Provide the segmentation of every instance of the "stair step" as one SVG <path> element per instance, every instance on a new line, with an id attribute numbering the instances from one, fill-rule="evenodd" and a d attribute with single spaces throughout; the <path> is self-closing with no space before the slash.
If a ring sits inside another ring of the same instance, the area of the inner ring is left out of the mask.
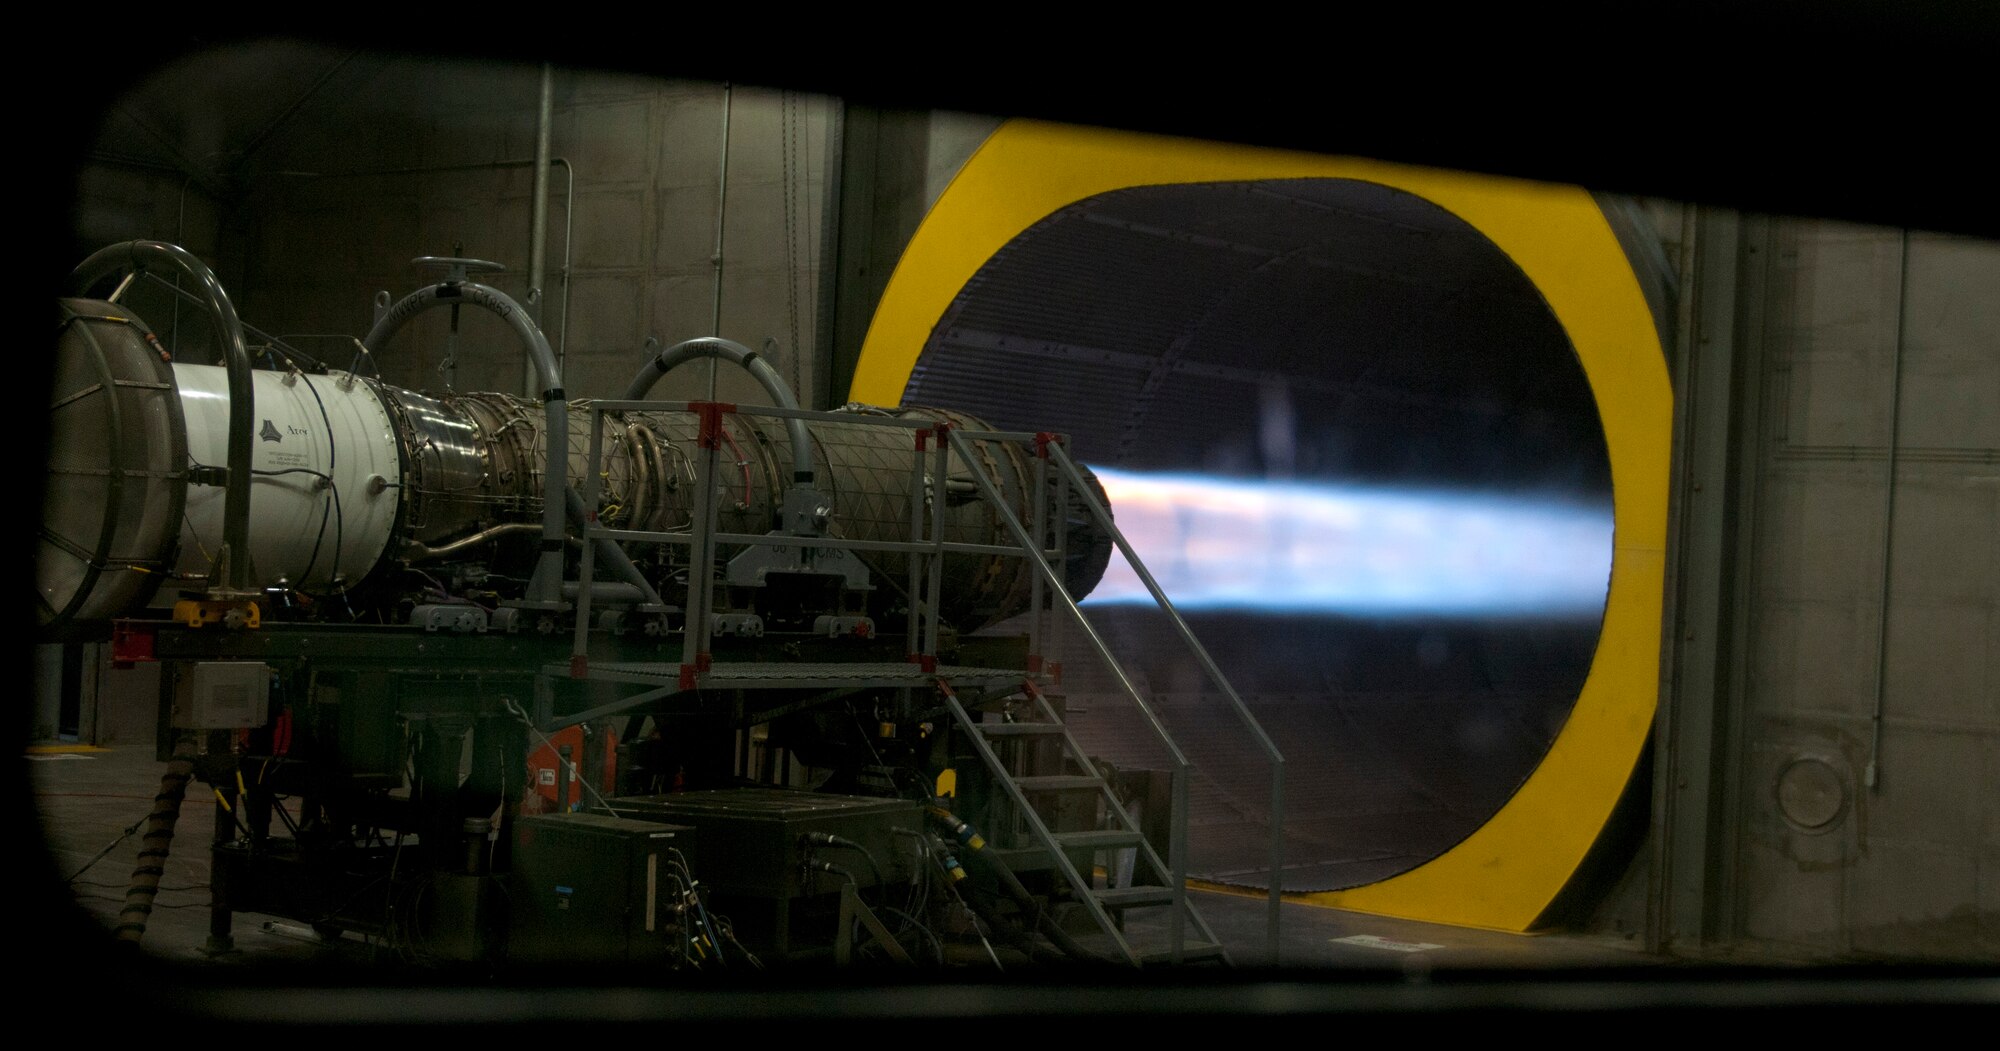
<path id="1" fill-rule="evenodd" d="M 1117 849 L 1138 846 L 1142 838 L 1139 833 L 1116 830 L 1073 831 L 1051 834 L 1061 849 Z M 1030 841 L 1012 846 L 993 845 L 986 848 L 1000 861 L 1016 871 L 1039 871 L 1053 867 L 1054 863 L 1048 852 Z"/>
<path id="2" fill-rule="evenodd" d="M 1166 904 L 1170 904 L 1174 897 L 1173 888 L 1160 886 L 1132 886 L 1134 887 L 1093 889 L 1092 896 L 1105 908 L 1132 908 Z"/>
<path id="3" fill-rule="evenodd" d="M 1138 832 L 1112 829 L 1052 833 L 1052 837 L 1060 848 L 1073 848 L 1112 849 L 1138 846 L 1143 839 Z"/>
<path id="4" fill-rule="evenodd" d="M 993 738 L 1040 737 L 1058 736 L 1064 731 L 1060 723 L 1038 722 L 1018 722 L 1016 723 L 984 723 L 979 726 L 986 737 Z"/>
<path id="5" fill-rule="evenodd" d="M 1180 961 L 1184 963 L 1210 959 L 1223 958 L 1226 954 L 1223 946 L 1217 943 L 1193 940 L 1184 942 Z M 1173 954 L 1169 948 L 1162 947 L 1135 951 L 1135 954 L 1142 965 L 1171 962 Z"/>
<path id="6" fill-rule="evenodd" d="M 988 774 L 1018 802 L 1063 803 L 1046 819 L 1066 828 L 1086 823 L 1084 814 L 1075 812 L 1082 798 L 1024 799 L 1025 793 L 1094 789 L 1104 798 L 1093 809 L 1113 819 L 1117 828 L 1052 832 L 1038 812 L 1048 807 L 1022 805 L 1018 814 L 1001 808 L 994 839 L 980 855 L 1024 874 L 1031 871 L 1056 880 L 1051 901 L 1060 897 L 1065 883 L 1071 898 L 1058 904 L 1082 913 L 1069 920 L 1087 919 L 1098 931 L 1080 934 L 1077 941 L 1095 955 L 1140 963 L 1215 961 L 1227 965 L 1227 953 L 1178 886 L 1151 885 L 1096 889 L 1096 871 L 1124 871 L 1118 851 L 1133 850 L 1133 870 L 1142 860 L 1151 879 L 1164 867 L 1102 777 L 1066 729 L 1065 720 L 1090 710 L 1093 693 L 1081 689 L 1073 705 L 1057 678 L 1060 668 L 1051 663 L 1045 671 L 966 695 L 982 699 L 971 708 L 947 691 L 944 700 L 957 729 L 975 749 Z M 1174 933 L 1183 937 L 1178 953 L 1163 947 Z M 1053 738 L 1060 746 L 1061 758 L 1042 743 Z M 1148 906 L 1167 906 L 1164 910 L 1145 911 Z M 1053 593 L 1067 595 L 1058 582 Z"/>
<path id="7" fill-rule="evenodd" d="M 1045 791 L 1065 791 L 1085 789 L 1097 789 L 1103 787 L 1101 779 L 1093 775 L 1040 775 L 1015 778 L 1015 782 L 1024 792 Z"/>

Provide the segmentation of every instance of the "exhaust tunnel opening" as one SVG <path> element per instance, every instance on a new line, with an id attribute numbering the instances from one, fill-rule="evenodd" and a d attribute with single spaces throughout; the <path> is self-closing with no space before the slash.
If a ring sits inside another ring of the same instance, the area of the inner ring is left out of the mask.
<path id="1" fill-rule="evenodd" d="M 1324 892 L 1383 881 L 1437 858 L 1493 818 L 1547 755 L 1588 677 L 1602 626 L 1613 551 L 1611 467 L 1596 401 L 1568 334 L 1521 267 L 1475 227 L 1422 196 L 1356 178 L 1284 178 L 1131 186 L 1078 199 L 1012 237 L 952 298 L 911 369 L 903 403 L 957 405 L 1001 428 L 1066 431 L 1074 456 L 1098 469 L 1121 527 L 1287 758 L 1284 889 Z M 1189 813 L 1191 876 L 1240 886 L 1269 886 L 1268 767 L 1120 558 L 1083 607 L 1196 765 Z M 1123 769 L 1158 767 L 1133 708 L 1090 700 L 1117 692 L 1111 676 L 1075 644 L 1063 659 L 1073 729 L 1091 751 Z"/>

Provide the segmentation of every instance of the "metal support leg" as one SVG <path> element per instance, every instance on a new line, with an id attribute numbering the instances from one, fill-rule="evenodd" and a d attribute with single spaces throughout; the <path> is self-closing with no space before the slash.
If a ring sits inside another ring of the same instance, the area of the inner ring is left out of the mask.
<path id="1" fill-rule="evenodd" d="M 219 796 L 213 808 L 211 900 L 208 937 L 202 952 L 212 956 L 233 952 L 233 912 L 229 905 L 228 866 L 220 863 L 220 849 L 235 839 L 236 823 L 232 811 L 237 802 L 235 789 L 218 787 Z"/>

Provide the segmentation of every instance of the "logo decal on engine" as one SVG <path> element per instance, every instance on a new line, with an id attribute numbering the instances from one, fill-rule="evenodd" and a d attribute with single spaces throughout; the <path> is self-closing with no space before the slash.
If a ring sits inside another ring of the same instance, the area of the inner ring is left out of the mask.
<path id="1" fill-rule="evenodd" d="M 281 441 L 282 436 L 271 420 L 267 418 L 263 421 L 263 425 L 260 431 L 260 437 L 266 441 L 276 442 Z"/>

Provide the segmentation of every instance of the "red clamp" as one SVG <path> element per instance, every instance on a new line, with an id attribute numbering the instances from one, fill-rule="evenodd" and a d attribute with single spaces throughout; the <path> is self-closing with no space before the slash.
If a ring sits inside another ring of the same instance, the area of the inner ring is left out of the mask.
<path id="1" fill-rule="evenodd" d="M 588 677 L 588 659 L 586 655 L 576 654 L 571 657 L 569 674 L 572 679 L 583 679 Z"/>
<path id="2" fill-rule="evenodd" d="M 1048 447 L 1051 443 L 1061 444 L 1062 440 L 1061 435 L 1051 432 L 1037 432 L 1034 441 L 1037 458 L 1045 459 L 1049 458 Z"/>
<path id="3" fill-rule="evenodd" d="M 288 754 L 292 745 L 294 726 L 293 714 L 290 708 L 286 706 L 279 714 L 273 724 L 271 749 L 274 756 L 284 756 Z"/>
<path id="4" fill-rule="evenodd" d="M 710 652 L 705 651 L 701 651 L 696 653 L 696 662 L 695 667 L 698 672 L 708 672 L 712 666 L 712 656 Z"/>
<path id="5" fill-rule="evenodd" d="M 1032 674 L 1038 674 L 1042 671 L 1043 663 L 1043 658 L 1040 654 L 1030 654 L 1026 657 L 1026 670 Z"/>
<path id="6" fill-rule="evenodd" d="M 1062 684 L 1062 666 L 1060 662 L 1050 662 L 1047 666 L 1048 673 L 1052 684 L 1059 686 Z"/>
<path id="7" fill-rule="evenodd" d="M 932 432 L 928 429 L 919 429 L 914 432 L 915 450 L 918 452 L 926 451 L 928 440 Z"/>
<path id="8" fill-rule="evenodd" d="M 693 402 L 690 406 L 697 414 L 700 422 L 697 440 L 698 447 L 706 449 L 719 449 L 722 441 L 722 416 L 736 411 L 736 407 L 733 403 L 711 402 Z"/>
<path id="9" fill-rule="evenodd" d="M 682 664 L 679 667 L 679 688 L 684 691 L 696 689 L 696 669 L 694 665 Z"/>
<path id="10" fill-rule="evenodd" d="M 111 643 L 111 657 L 114 667 L 122 669 L 131 667 L 137 662 L 155 662 L 156 625 L 127 621 L 118 621 L 113 624 Z"/>

